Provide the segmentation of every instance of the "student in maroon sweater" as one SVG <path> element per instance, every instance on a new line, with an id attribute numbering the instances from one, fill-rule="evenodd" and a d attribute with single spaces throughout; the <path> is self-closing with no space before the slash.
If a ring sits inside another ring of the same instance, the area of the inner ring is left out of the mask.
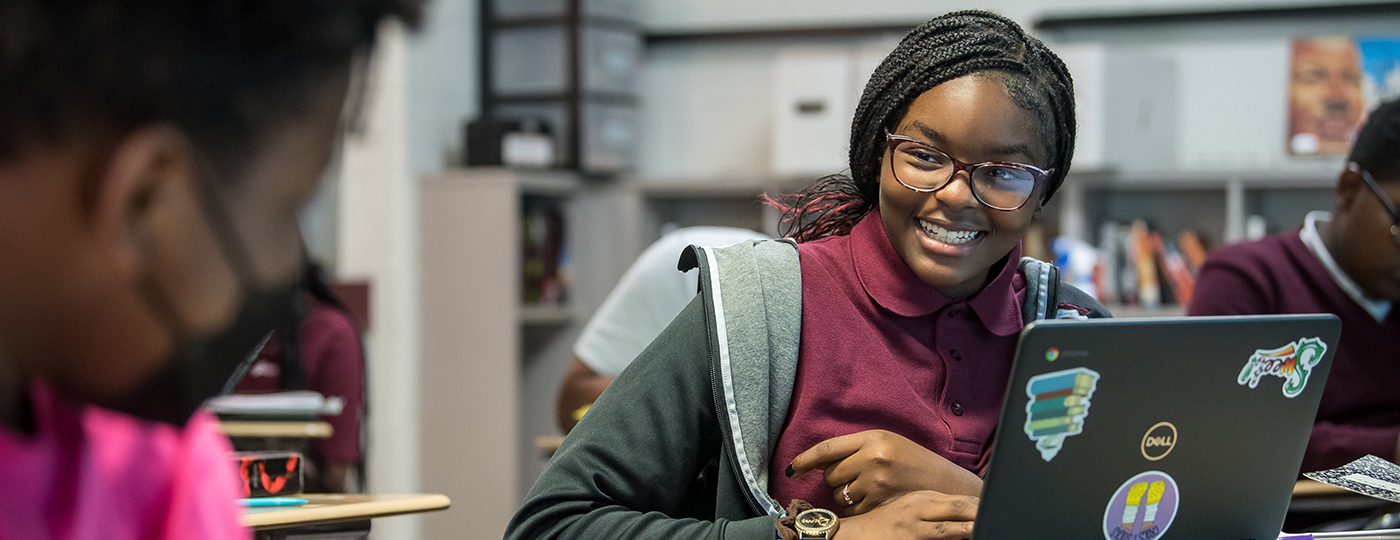
<path id="1" fill-rule="evenodd" d="M 237 393 L 264 393 L 291 390 L 313 390 L 329 398 L 340 398 L 344 405 L 341 414 L 320 418 L 332 425 L 332 436 L 311 441 L 310 462 L 306 482 L 309 492 L 339 493 L 348 491 L 353 487 L 346 482 L 354 475 L 357 481 L 354 487 L 364 487 L 361 427 L 365 417 L 365 370 L 360 330 L 350 311 L 330 289 L 318 264 L 310 264 L 298 282 L 302 293 L 301 304 L 305 312 L 300 319 L 277 329 L 259 353 L 257 360 L 236 387 Z"/>
<path id="2" fill-rule="evenodd" d="M 1188 315 L 1331 313 L 1341 318 L 1343 329 L 1302 468 L 1307 472 L 1335 467 L 1368 454 L 1400 461 L 1400 314 L 1394 305 L 1400 298 L 1400 219 L 1395 208 L 1400 198 L 1400 101 L 1392 101 L 1375 110 L 1358 136 L 1346 169 L 1339 175 L 1333 212 L 1310 212 L 1303 228 L 1251 242 L 1226 246 L 1212 254 L 1202 270 Z"/>

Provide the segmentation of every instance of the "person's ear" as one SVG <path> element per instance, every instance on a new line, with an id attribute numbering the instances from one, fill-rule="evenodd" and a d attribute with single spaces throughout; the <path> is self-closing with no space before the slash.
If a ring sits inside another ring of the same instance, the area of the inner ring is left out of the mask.
<path id="1" fill-rule="evenodd" d="M 194 147 L 184 134 L 172 126 L 159 125 L 141 128 L 131 132 L 115 142 L 105 162 L 92 180 L 90 222 L 97 240 L 110 248 L 118 267 L 126 271 L 134 271 L 148 255 L 152 227 L 162 220 L 152 219 L 158 212 L 158 205 L 172 201 L 178 186 L 189 185 L 197 171 Z"/>
<path id="2" fill-rule="evenodd" d="M 1364 180 L 1357 171 L 1350 167 L 1342 171 L 1338 178 L 1335 196 L 1335 211 L 1340 212 L 1350 209 L 1356 202 L 1363 189 Z"/>
<path id="3" fill-rule="evenodd" d="M 1039 221 L 1041 218 L 1044 212 L 1045 201 L 1038 199 L 1034 208 L 1032 216 L 1032 221 Z"/>

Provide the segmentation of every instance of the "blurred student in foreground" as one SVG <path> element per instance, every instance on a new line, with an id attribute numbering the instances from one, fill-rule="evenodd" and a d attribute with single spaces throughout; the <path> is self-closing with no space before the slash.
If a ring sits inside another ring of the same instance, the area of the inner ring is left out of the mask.
<path id="1" fill-rule="evenodd" d="M 372 47 L 379 22 L 391 18 L 416 22 L 420 8 L 415 0 L 214 0 L 199 2 L 160 0 L 8 0 L 0 4 L 0 454 L 0 538 L 209 539 L 245 538 L 234 499 L 238 492 L 227 441 L 199 405 L 222 388 L 234 369 L 274 326 L 294 316 L 295 279 L 305 261 L 295 216 L 313 190 L 341 132 L 344 100 Z"/>
<path id="2" fill-rule="evenodd" d="M 1394 308 L 1400 297 L 1400 173 L 1400 100 L 1379 106 L 1361 130 L 1337 183 L 1333 212 L 1310 212 L 1302 228 L 1255 241 L 1223 247 L 1214 252 L 1201 271 L 1197 290 L 1188 309 L 1188 315 L 1333 313 L 1342 319 L 1342 333 L 1302 467 L 1303 472 L 1334 468 L 1370 453 L 1400 462 L 1400 341 L 1400 311 Z"/>
<path id="3" fill-rule="evenodd" d="M 670 232 L 650 245 L 629 268 L 585 327 L 573 348 L 574 360 L 561 385 L 557 406 L 557 420 L 562 431 L 568 433 L 613 380 L 652 342 L 698 293 L 699 279 L 697 272 L 679 272 L 676 262 L 681 252 L 691 245 L 724 246 L 747 240 L 767 240 L 767 236 L 746 229 L 725 227 L 687 227 Z"/>

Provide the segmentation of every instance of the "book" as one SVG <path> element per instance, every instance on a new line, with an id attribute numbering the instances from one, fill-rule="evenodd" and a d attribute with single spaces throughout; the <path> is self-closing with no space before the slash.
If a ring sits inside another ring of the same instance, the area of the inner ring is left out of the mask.
<path id="1" fill-rule="evenodd" d="M 1137 293 L 1139 302 L 1144 309 L 1154 310 L 1160 308 L 1162 304 L 1161 289 L 1156 269 L 1156 263 L 1148 234 L 1148 227 L 1144 221 L 1138 220 L 1131 225 L 1130 242 L 1131 250 L 1134 256 L 1134 262 L 1137 280 Z"/>

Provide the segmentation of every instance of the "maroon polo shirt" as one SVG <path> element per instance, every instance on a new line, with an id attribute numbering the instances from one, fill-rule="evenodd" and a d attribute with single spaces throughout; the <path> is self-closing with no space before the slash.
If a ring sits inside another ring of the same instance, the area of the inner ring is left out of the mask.
<path id="1" fill-rule="evenodd" d="M 980 475 L 986 465 L 991 437 L 997 424 L 1017 338 L 1023 326 L 1020 308 L 1027 292 L 1018 270 L 1020 246 L 992 270 L 994 277 L 978 294 L 957 300 L 920 280 L 891 245 L 876 208 L 846 236 L 829 237 L 799 245 L 803 299 L 801 339 L 795 385 L 786 422 L 778 440 L 769 473 L 771 494 L 783 506 L 796 497 L 835 511 L 841 510 L 818 471 L 790 480 L 783 472 L 794 457 L 825 439 L 880 428 L 899 434 Z"/>
<path id="2" fill-rule="evenodd" d="M 332 437 L 313 440 L 313 449 L 329 462 L 344 464 L 356 463 L 361 459 L 360 432 L 363 414 L 364 372 L 359 331 L 346 314 L 328 305 L 308 299 L 310 308 L 301 325 L 302 355 L 308 390 L 316 391 L 327 397 L 337 396 L 344 400 L 343 413 L 337 416 L 325 416 L 320 419 L 332 424 Z M 280 391 L 280 338 L 273 336 L 259 354 L 258 359 L 236 388 L 237 393 L 264 393 Z"/>
<path id="3" fill-rule="evenodd" d="M 1400 309 L 1392 309 L 1384 322 L 1378 322 L 1342 289 L 1315 254 L 1301 241 L 1298 229 L 1254 241 L 1225 246 L 1213 252 L 1201 271 L 1188 313 L 1193 316 L 1210 315 L 1283 314 L 1332 313 L 1341 319 L 1342 329 L 1301 470 L 1307 472 L 1337 467 L 1370 453 L 1393 461 L 1400 432 Z"/>

